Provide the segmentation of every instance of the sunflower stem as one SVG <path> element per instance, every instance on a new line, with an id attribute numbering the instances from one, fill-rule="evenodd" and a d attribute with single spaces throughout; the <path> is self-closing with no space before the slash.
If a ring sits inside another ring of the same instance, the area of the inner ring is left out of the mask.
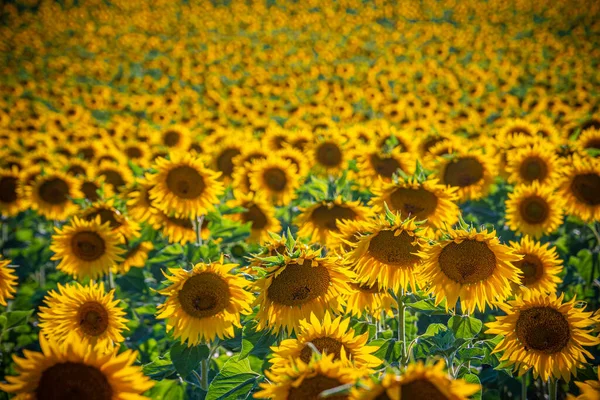
<path id="1" fill-rule="evenodd" d="M 202 246 L 203 242 L 201 234 L 201 231 L 204 219 L 204 215 L 200 215 L 195 222 L 196 239 L 197 243 L 198 246 Z"/>
<path id="2" fill-rule="evenodd" d="M 398 313 L 398 340 L 402 342 L 402 354 L 400 362 L 400 367 L 403 368 L 407 358 L 407 351 L 405 329 L 405 313 L 404 294 L 404 290 L 400 289 L 397 295 Z"/>
<path id="3" fill-rule="evenodd" d="M 527 398 L 527 373 L 526 373 L 521 376 L 521 400 L 526 400 Z"/>
<path id="4" fill-rule="evenodd" d="M 115 285 L 114 282 L 114 278 L 112 270 L 112 268 L 110 268 L 108 274 L 108 282 L 109 290 L 110 290 L 114 289 Z"/>
<path id="5" fill-rule="evenodd" d="M 558 379 L 549 378 L 548 385 L 549 400 L 555 400 L 557 399 L 557 395 Z"/>
<path id="6" fill-rule="evenodd" d="M 204 392 L 208 391 L 208 385 L 209 363 L 210 359 L 206 358 L 201 361 L 201 366 L 200 375 L 201 379 L 200 382 L 201 388 Z"/>

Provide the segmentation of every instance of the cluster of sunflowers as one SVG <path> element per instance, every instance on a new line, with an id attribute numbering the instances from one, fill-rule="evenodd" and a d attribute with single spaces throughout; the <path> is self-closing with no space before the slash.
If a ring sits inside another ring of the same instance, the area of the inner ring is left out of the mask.
<path id="1" fill-rule="evenodd" d="M 285 1 L 249 2 L 90 0 L 16 0 L 0 4 L 0 221 L 0 382 L 0 389 L 21 399 L 319 399 L 392 399 L 543 398 L 600 399 L 600 318 L 600 82 L 599 3 L 590 1 L 527 2 L 430 0 L 399 2 L 389 0 Z"/>

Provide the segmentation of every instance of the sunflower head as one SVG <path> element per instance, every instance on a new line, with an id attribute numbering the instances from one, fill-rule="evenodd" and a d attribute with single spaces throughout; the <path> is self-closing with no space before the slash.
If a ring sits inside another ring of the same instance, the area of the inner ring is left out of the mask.
<path id="1" fill-rule="evenodd" d="M 538 182 L 544 185 L 553 185 L 560 173 L 561 165 L 552 145 L 549 145 L 540 139 L 531 143 L 531 144 L 515 150 L 508 153 L 508 161 L 506 171 L 509 174 L 508 179 L 508 183 L 525 184 L 530 184 L 534 182 Z"/>
<path id="2" fill-rule="evenodd" d="M 75 213 L 78 207 L 71 199 L 81 198 L 82 194 L 76 179 L 62 172 L 56 171 L 37 176 L 30 185 L 24 186 L 24 194 L 29 200 L 31 208 L 37 210 L 40 214 L 49 219 L 58 220 L 63 220 Z"/>
<path id="3" fill-rule="evenodd" d="M 564 200 L 567 213 L 579 217 L 585 222 L 600 221 L 600 159 L 594 159 L 590 157 L 574 157 L 572 164 L 564 169 L 564 176 L 559 185 L 559 194 Z"/>
<path id="4" fill-rule="evenodd" d="M 439 157 L 438 176 L 441 182 L 446 185 L 457 188 L 457 192 L 460 201 L 475 200 L 482 198 L 487 194 L 497 174 L 497 167 L 493 159 L 486 155 L 483 151 L 475 149 L 468 150 L 463 149 L 449 156 Z"/>
<path id="5" fill-rule="evenodd" d="M 117 265 L 116 270 L 121 273 L 125 274 L 132 268 L 130 267 L 143 268 L 146 264 L 148 258 L 149 252 L 153 250 L 155 245 L 150 241 L 143 241 L 131 246 L 123 256 L 123 261 Z"/>
<path id="6" fill-rule="evenodd" d="M 6 300 L 14 298 L 14 293 L 16 293 L 17 279 L 18 278 L 14 275 L 14 271 L 8 267 L 10 260 L 4 260 L 0 258 L 0 305 L 7 306 Z"/>
<path id="7" fill-rule="evenodd" d="M 19 186 L 22 185 L 21 175 L 19 171 L 16 167 L 9 169 L 0 169 L 0 215 L 7 217 L 13 217 L 26 208 L 26 203 L 22 192 L 18 190 Z"/>
<path id="8" fill-rule="evenodd" d="M 253 194 L 244 194 L 236 191 L 235 199 L 228 202 L 227 205 L 232 208 L 237 207 L 243 207 L 246 211 L 234 214 L 229 214 L 230 217 L 243 223 L 250 223 L 251 234 L 248 240 L 256 242 L 262 242 L 270 238 L 269 232 L 279 233 L 281 229 L 280 221 L 275 216 L 275 209 L 271 204 L 267 202 L 265 198 L 257 193 Z"/>
<path id="9" fill-rule="evenodd" d="M 115 203 L 113 199 L 107 201 L 103 200 L 94 203 L 89 207 L 84 210 L 81 214 L 81 218 L 87 221 L 93 221 L 99 218 L 102 224 L 108 224 L 112 232 L 116 233 L 122 243 L 139 236 L 139 232 L 141 228 L 138 223 L 130 219 L 115 207 Z"/>
<path id="10" fill-rule="evenodd" d="M 515 249 L 515 253 L 524 257 L 520 260 L 513 263 L 522 272 L 520 288 L 515 285 L 515 290 L 521 291 L 523 287 L 529 290 L 545 293 L 555 293 L 557 286 L 561 281 L 559 275 L 562 270 L 562 262 L 558 256 L 555 247 L 549 247 L 549 242 L 543 245 L 531 239 L 525 235 L 520 242 L 510 242 L 510 246 Z"/>
<path id="11" fill-rule="evenodd" d="M 282 205 L 287 204 L 292 201 L 295 196 L 295 190 L 299 185 L 300 181 L 295 166 L 288 160 L 274 156 L 271 156 L 263 160 L 259 160 L 253 163 L 249 173 L 250 189 L 255 192 L 259 192 L 264 194 L 266 198 L 271 200 L 277 205 Z"/>

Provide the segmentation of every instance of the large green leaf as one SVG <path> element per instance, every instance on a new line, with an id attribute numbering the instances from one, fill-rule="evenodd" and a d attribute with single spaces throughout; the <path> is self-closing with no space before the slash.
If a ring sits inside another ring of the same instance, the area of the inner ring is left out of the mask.
<path id="1" fill-rule="evenodd" d="M 465 339 L 469 339 L 475 337 L 481 330 L 484 324 L 478 319 L 473 317 L 467 316 L 454 316 L 449 319 L 448 323 L 448 327 L 453 331 L 456 338 Z"/>
<path id="2" fill-rule="evenodd" d="M 211 383 L 205 400 L 237 400 L 244 395 L 248 396 L 251 389 L 260 375 L 252 370 L 248 358 L 243 359 L 231 358 L 225 363 L 220 371 L 215 377 Z"/>
<path id="3" fill-rule="evenodd" d="M 13 329 L 26 324 L 31 316 L 35 310 L 29 310 L 27 311 L 10 311 L 0 315 L 5 318 L 0 318 L 0 324 L 2 328 L 1 330 L 6 331 Z"/>
<path id="4" fill-rule="evenodd" d="M 209 354 L 209 349 L 206 345 L 202 345 L 189 347 L 187 345 L 177 342 L 172 346 L 170 351 L 171 359 L 175 368 L 182 378 L 185 378 L 200 365 L 201 361 L 207 358 Z"/>

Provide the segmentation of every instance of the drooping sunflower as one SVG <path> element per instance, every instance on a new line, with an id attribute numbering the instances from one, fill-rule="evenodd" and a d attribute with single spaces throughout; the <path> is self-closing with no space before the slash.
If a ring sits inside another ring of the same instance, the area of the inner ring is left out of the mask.
<path id="1" fill-rule="evenodd" d="M 557 195 L 564 199 L 565 207 L 567 213 L 579 217 L 585 222 L 600 221 L 600 160 L 595 160 L 589 157 L 583 158 L 575 157 L 571 165 L 567 166 L 564 170 L 564 177 L 558 185 L 559 189 Z"/>
<path id="2" fill-rule="evenodd" d="M 279 221 L 275 216 L 275 208 L 265 200 L 263 196 L 256 193 L 252 194 L 245 194 L 236 192 L 234 200 L 227 202 L 228 207 L 244 207 L 246 211 L 235 214 L 229 214 L 233 219 L 244 223 L 251 222 L 251 231 L 249 241 L 262 242 L 270 238 L 269 232 L 278 233 L 281 231 L 281 225 Z"/>
<path id="3" fill-rule="evenodd" d="M 118 262 L 122 260 L 120 256 L 124 251 L 119 247 L 120 240 L 119 236 L 111 230 L 109 223 L 101 223 L 100 216 L 90 221 L 74 217 L 69 224 L 60 229 L 55 227 L 56 232 L 53 236 L 50 248 L 55 254 L 51 259 L 61 261 L 56 268 L 76 278 L 86 278 L 97 279 L 105 275 Z"/>
<path id="4" fill-rule="evenodd" d="M 158 306 L 157 318 L 167 320 L 166 331 L 173 331 L 173 337 L 190 346 L 196 345 L 202 342 L 211 342 L 217 337 L 221 339 L 234 336 L 234 327 L 241 327 L 240 320 L 240 314 L 248 314 L 252 311 L 250 305 L 253 299 L 253 295 L 244 289 L 248 282 L 242 277 L 234 274 L 230 271 L 237 267 L 237 264 L 223 264 L 223 256 L 219 261 L 208 264 L 198 263 L 189 271 L 182 268 L 169 268 L 170 275 L 164 274 L 171 283 L 168 287 L 158 292 L 168 297 L 165 303 Z"/>
<path id="5" fill-rule="evenodd" d="M 47 174 L 37 176 L 31 184 L 19 188 L 28 200 L 31 209 L 37 210 L 38 213 L 51 220 L 63 220 L 75 213 L 79 207 L 71 200 L 83 197 L 76 179 L 62 172 L 56 171 L 53 172 L 47 171 Z"/>
<path id="6" fill-rule="evenodd" d="M 511 283 L 520 284 L 520 270 L 513 264 L 522 258 L 516 254 L 513 249 L 500 243 L 495 231 L 490 232 L 486 230 L 478 231 L 472 228 L 468 230 L 462 228 L 447 230 L 447 239 L 443 239 L 438 243 L 426 245 L 418 254 L 423 260 L 423 264 L 419 272 L 421 284 L 427 288 L 426 293 L 435 295 L 435 304 L 439 305 L 445 298 L 445 309 L 454 309 L 459 298 L 460 298 L 462 312 L 473 313 L 476 307 L 483 312 L 487 304 L 491 305 L 495 301 L 502 301 L 511 295 Z"/>
<path id="7" fill-rule="evenodd" d="M 300 321 L 300 325 L 296 339 L 287 339 L 280 342 L 279 346 L 272 347 L 271 369 L 276 370 L 285 368 L 290 364 L 291 360 L 298 359 L 305 363 L 310 363 L 313 351 L 308 343 L 312 343 L 321 354 L 333 354 L 333 361 L 341 360 L 355 366 L 357 368 L 373 368 L 382 364 L 382 360 L 371 354 L 378 350 L 378 346 L 367 346 L 368 331 L 361 335 L 356 335 L 354 329 L 349 328 L 350 318 L 343 319 L 339 316 L 335 318 L 327 311 L 321 321 L 314 314 L 310 314 L 310 319 Z"/>
<path id="8" fill-rule="evenodd" d="M 290 161 L 275 156 L 271 156 L 266 159 L 257 161 L 252 164 L 249 175 L 250 183 L 250 189 L 255 192 L 259 192 L 276 205 L 282 205 L 290 203 L 295 198 L 295 191 L 301 183 L 295 167 Z"/>
<path id="9" fill-rule="evenodd" d="M 146 222 L 151 225 L 154 223 L 154 217 L 156 213 L 156 210 L 152 203 L 150 196 L 150 190 L 154 186 L 145 179 L 142 178 L 137 180 L 135 187 L 133 187 L 126 191 L 127 201 L 127 210 L 129 215 L 135 220 L 140 222 Z"/>
<path id="10" fill-rule="evenodd" d="M 287 400 L 317 400 L 321 399 L 320 395 L 323 391 L 331 389 L 347 384 L 352 384 L 366 375 L 368 371 L 351 367 L 341 360 L 333 361 L 334 354 L 327 354 L 318 359 L 312 359 L 308 364 L 297 358 L 294 362 L 283 369 L 265 371 L 268 382 L 259 384 L 262 390 L 254 394 L 254 399 Z M 347 400 L 350 396 L 343 394 L 338 394 L 330 398 L 337 400 Z"/>
<path id="11" fill-rule="evenodd" d="M 0 258 L 0 305 L 7 306 L 6 300 L 14 298 L 14 293 L 16 293 L 17 279 L 13 272 L 8 266 L 11 261 L 9 260 L 4 260 Z"/>
<path id="12" fill-rule="evenodd" d="M 421 230 L 413 217 L 402 220 L 399 213 L 392 215 L 381 215 L 377 218 L 363 223 L 359 240 L 352 244 L 353 250 L 346 254 L 346 260 L 356 273 L 358 283 L 367 286 L 379 285 L 379 289 L 392 289 L 395 293 L 401 289 L 415 291 L 417 287 L 416 270 L 421 260 L 416 253 L 422 249 L 423 243 L 419 234 Z"/>
<path id="13" fill-rule="evenodd" d="M 142 268 L 144 267 L 148 258 L 149 252 L 154 249 L 154 244 L 150 241 L 143 241 L 131 246 L 123 256 L 123 261 L 117 264 L 116 269 L 119 272 L 125 274 L 132 268 L 130 267 Z"/>
<path id="14" fill-rule="evenodd" d="M 337 259 L 330 256 L 321 258 L 321 250 L 312 250 L 305 248 L 301 248 L 292 253 L 287 248 L 284 255 L 279 256 L 279 262 L 266 266 L 266 275 L 255 282 L 255 289 L 259 294 L 254 304 L 260 307 L 256 317 L 258 321 L 258 329 L 268 328 L 275 332 L 284 329 L 290 334 L 299 327 L 300 321 L 309 318 L 313 312 L 318 318 L 322 318 L 327 310 L 338 312 L 342 311 L 345 301 L 340 297 L 350 291 L 349 282 L 353 276 L 352 272 L 346 269 Z"/>
<path id="15" fill-rule="evenodd" d="M 71 341 L 84 341 L 103 350 L 108 350 L 126 339 L 121 335 L 128 321 L 124 317 L 125 313 L 122 308 L 118 306 L 119 300 L 114 300 L 114 289 L 105 294 L 104 284 L 101 282 L 97 284 L 91 283 L 85 286 L 78 283 L 71 284 L 64 286 L 58 283 L 58 292 L 50 291 L 44 300 L 46 306 L 40 306 L 39 315 L 41 332 L 50 340 L 60 343 Z"/>
<path id="16" fill-rule="evenodd" d="M 299 228 L 298 236 L 305 237 L 310 237 L 311 243 L 320 243 L 329 245 L 332 241 L 332 237 L 331 233 L 340 232 L 337 223 L 343 220 L 365 220 L 371 215 L 371 211 L 367 208 L 361 205 L 359 201 L 345 201 L 338 197 L 333 201 L 324 201 L 318 202 L 306 208 L 301 208 L 301 214 L 297 216 L 294 222 Z"/>
<path id="17" fill-rule="evenodd" d="M 387 373 L 377 382 L 366 380 L 353 392 L 352 400 L 382 400 L 386 399 L 393 400 L 409 399 L 413 400 L 467 400 L 480 389 L 480 385 L 468 383 L 463 379 L 451 379 L 445 371 L 445 362 L 441 360 L 433 365 L 428 365 L 420 361 L 410 364 L 398 375 Z"/>
<path id="18" fill-rule="evenodd" d="M 521 285 L 531 291 L 535 291 L 543 293 L 555 293 L 558 285 L 561 281 L 559 275 L 562 270 L 562 260 L 560 260 L 555 247 L 549 247 L 549 242 L 543 245 L 539 242 L 532 240 L 527 236 L 524 236 L 520 242 L 509 242 L 511 247 L 515 250 L 516 254 L 524 256 L 522 259 L 513 263 L 522 272 Z M 515 286 L 515 289 L 520 291 L 520 289 Z"/>
<path id="19" fill-rule="evenodd" d="M 507 224 L 511 230 L 534 237 L 536 239 L 553 232 L 561 225 L 563 218 L 563 210 L 564 204 L 562 199 L 554 192 L 552 187 L 542 186 L 537 181 L 530 185 L 519 185 L 515 187 L 514 192 L 509 194 L 508 198 L 505 203 L 506 207 L 506 218 Z"/>
<path id="20" fill-rule="evenodd" d="M 600 400 L 600 367 L 598 370 L 598 380 L 588 380 L 584 382 L 575 382 L 575 385 L 579 388 L 580 392 L 579 396 L 568 395 L 567 398 L 569 400 Z"/>
<path id="21" fill-rule="evenodd" d="M 530 145 L 517 149 L 508 153 L 508 162 L 506 168 L 509 183 L 518 184 L 530 184 L 537 180 L 541 185 L 550 186 L 554 185 L 556 180 L 560 173 L 561 164 L 556 154 L 553 146 L 539 140 L 534 142 Z"/>
<path id="22" fill-rule="evenodd" d="M 20 175 L 19 171 L 15 166 L 11 169 L 0 169 L 0 215 L 7 217 L 11 217 L 16 215 L 25 209 L 27 207 L 23 193 L 18 190 L 20 183 Z"/>
<path id="23" fill-rule="evenodd" d="M 129 218 L 118 210 L 115 206 L 115 201 L 112 199 L 104 201 L 103 200 L 93 203 L 90 207 L 86 208 L 81 214 L 82 219 L 88 221 L 92 221 L 99 217 L 102 224 L 108 223 L 112 231 L 118 235 L 122 243 L 124 243 L 136 237 L 139 237 L 141 228 L 139 224 Z"/>
<path id="24" fill-rule="evenodd" d="M 403 215 L 414 217 L 419 221 L 426 220 L 426 225 L 437 228 L 443 228 L 453 225 L 458 222 L 460 211 L 458 206 L 455 202 L 459 199 L 456 193 L 458 189 L 439 184 L 437 179 L 428 178 L 427 180 L 421 181 L 415 177 L 411 177 L 407 180 L 401 180 L 384 184 L 379 187 L 372 188 L 373 196 L 371 202 L 376 212 L 381 213 L 385 212 L 385 203 L 392 212 L 399 212 Z"/>
<path id="25" fill-rule="evenodd" d="M 356 155 L 358 172 L 358 181 L 365 187 L 369 187 L 376 183 L 383 181 L 387 183 L 391 181 L 393 176 L 400 170 L 409 175 L 414 173 L 415 160 L 413 155 L 403 152 L 398 148 L 393 148 L 390 152 L 386 152 L 373 144 L 369 146 L 360 146 L 354 151 Z"/>
<path id="26" fill-rule="evenodd" d="M 502 335 L 502 340 L 495 346 L 494 353 L 503 353 L 500 359 L 508 367 L 513 366 L 520 376 L 532 368 L 535 379 L 539 377 L 545 381 L 552 377 L 556 379 L 563 378 L 568 383 L 572 375 L 576 376 L 577 369 L 583 366 L 586 356 L 592 358 L 592 354 L 582 347 L 600 345 L 600 338 L 590 335 L 590 328 L 594 323 L 591 313 L 576 307 L 577 302 L 575 296 L 569 302 L 563 302 L 564 294 L 557 298 L 555 293 L 546 294 L 541 292 L 525 291 L 522 296 L 517 296 L 515 300 L 497 305 L 508 315 L 497 317 L 495 322 L 487 323 L 487 334 Z"/>
<path id="27" fill-rule="evenodd" d="M 118 349 L 107 352 L 100 348 L 95 348 L 84 342 L 75 340 L 60 344 L 56 341 L 48 340 L 40 333 L 41 353 L 26 351 L 24 359 L 13 355 L 13 359 L 16 365 L 17 376 L 6 376 L 7 383 L 0 383 L 0 390 L 10 393 L 15 393 L 25 399 L 122 399 L 126 398 L 144 400 L 149 399 L 141 394 L 153 387 L 154 383 L 143 375 L 141 367 L 132 365 L 137 357 L 137 351 L 127 350 L 118 355 Z"/>
<path id="28" fill-rule="evenodd" d="M 219 174 L 207 169 L 200 159 L 189 153 L 171 153 L 171 161 L 160 157 L 156 162 L 157 173 L 148 176 L 149 184 L 154 186 L 149 191 L 153 206 L 168 214 L 172 214 L 177 217 L 196 218 L 205 214 L 215 206 L 219 201 L 218 197 L 224 192 L 223 184 L 218 181 Z"/>
<path id="29" fill-rule="evenodd" d="M 197 239 L 194 225 L 191 219 L 187 218 L 180 218 L 168 215 L 157 209 L 154 220 L 153 228 L 157 230 L 161 230 L 162 234 L 167 237 L 168 241 L 171 243 L 178 243 L 184 245 Z"/>

